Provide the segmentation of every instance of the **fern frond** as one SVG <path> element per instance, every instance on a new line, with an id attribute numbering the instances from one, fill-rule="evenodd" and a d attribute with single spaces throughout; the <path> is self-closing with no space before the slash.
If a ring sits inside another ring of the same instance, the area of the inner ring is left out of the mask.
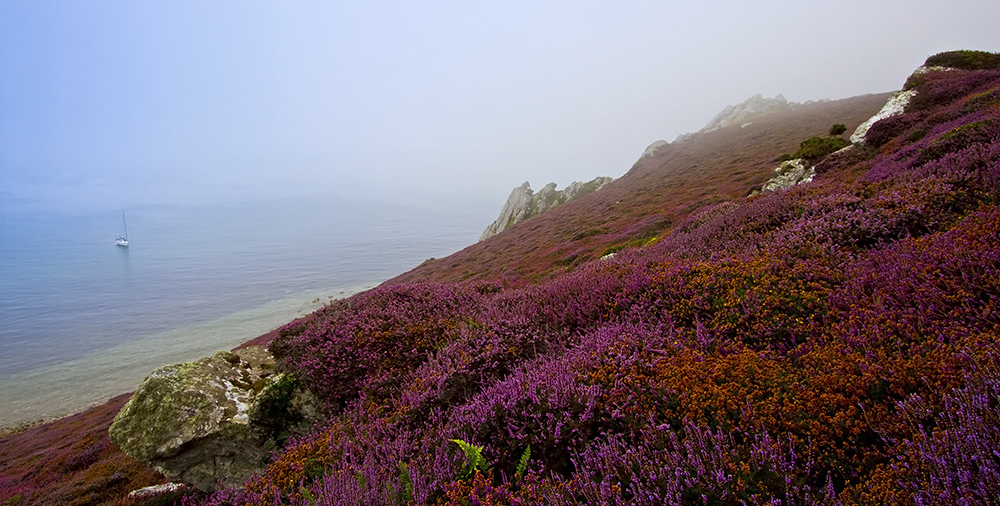
<path id="1" fill-rule="evenodd" d="M 523 475 L 525 470 L 529 459 L 531 454 L 531 449 L 529 444 L 524 451 L 521 456 L 518 464 L 516 468 L 515 477 L 520 479 Z"/>
<path id="2" fill-rule="evenodd" d="M 482 454 L 483 447 L 471 444 L 459 439 L 451 439 L 450 441 L 458 444 L 465 454 L 466 460 L 466 464 L 461 473 L 458 479 L 464 479 L 469 477 L 476 471 L 487 471 L 486 460 Z"/>

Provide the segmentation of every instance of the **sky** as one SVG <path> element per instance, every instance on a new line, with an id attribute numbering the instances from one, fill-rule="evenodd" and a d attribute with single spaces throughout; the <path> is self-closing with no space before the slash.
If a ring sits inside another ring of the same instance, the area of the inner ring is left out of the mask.
<path id="1" fill-rule="evenodd" d="M 1000 3 L 995 0 L 814 2 L 808 0 L 710 1 L 376 1 L 89 1 L 7 0 L 0 2 L 0 208 L 96 209 L 168 204 L 194 204 L 315 195 L 383 200 L 431 208 L 499 208 L 513 187 L 529 180 L 536 190 L 552 180 L 562 187 L 572 181 L 624 175 L 649 143 L 699 129 L 720 110 L 758 93 L 799 102 L 896 90 L 930 54 L 953 49 L 1000 51 Z"/>

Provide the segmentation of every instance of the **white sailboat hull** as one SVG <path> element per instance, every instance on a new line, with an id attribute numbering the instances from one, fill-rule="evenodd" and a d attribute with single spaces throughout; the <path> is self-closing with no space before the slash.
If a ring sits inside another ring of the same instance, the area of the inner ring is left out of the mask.
<path id="1" fill-rule="evenodd" d="M 123 209 L 122 215 L 123 223 L 123 234 L 116 237 L 115 241 L 117 246 L 123 247 L 127 247 L 129 246 L 127 230 L 127 225 L 125 219 L 125 214 Z"/>

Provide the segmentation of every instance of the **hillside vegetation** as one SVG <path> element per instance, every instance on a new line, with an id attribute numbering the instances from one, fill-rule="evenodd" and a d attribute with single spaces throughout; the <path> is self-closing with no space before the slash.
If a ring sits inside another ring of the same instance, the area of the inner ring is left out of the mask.
<path id="1" fill-rule="evenodd" d="M 890 94 L 879 94 L 797 106 L 792 109 L 757 118 L 747 129 L 735 126 L 719 129 L 662 147 L 652 156 L 642 158 L 622 177 L 592 194 L 548 211 L 542 216 L 525 221 L 497 236 L 473 245 L 446 258 L 428 262 L 394 279 L 389 283 L 407 283 L 424 281 L 451 282 L 470 280 L 541 280 L 566 271 L 611 252 L 660 237 L 696 212 L 710 205 L 741 199 L 773 176 L 782 154 L 793 153 L 810 137 L 827 135 L 833 123 L 844 123 L 851 132 L 881 108 Z"/>
<path id="2" fill-rule="evenodd" d="M 281 328 L 269 345 L 283 371 L 293 373 L 323 399 L 331 416 L 311 433 L 294 436 L 263 473 L 242 487 L 183 499 L 189 505 L 295 504 L 524 504 L 990 504 L 1000 494 L 1000 69 L 979 67 L 926 73 L 911 81 L 918 94 L 903 114 L 873 124 L 868 141 L 820 160 L 813 183 L 745 199 L 746 193 L 766 180 L 782 154 L 794 152 L 805 139 L 833 134 L 831 125 L 845 124 L 849 131 L 880 109 L 886 94 L 811 105 L 697 136 L 662 149 L 598 192 L 550 211 L 450 257 L 430 262 L 373 290 L 333 304 Z M 45 497 L 44 488 L 0 482 L 0 502 Z M 982 61 L 992 57 L 947 55 L 931 57 Z"/>

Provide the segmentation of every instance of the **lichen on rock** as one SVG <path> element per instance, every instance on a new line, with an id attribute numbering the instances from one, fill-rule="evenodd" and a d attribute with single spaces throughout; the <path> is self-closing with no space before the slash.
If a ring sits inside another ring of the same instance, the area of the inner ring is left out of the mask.
<path id="1" fill-rule="evenodd" d="M 221 351 L 212 356 L 192 362 L 167 366 L 153 371 L 140 385 L 137 391 L 116 417 L 109 430 L 110 439 L 128 455 L 159 470 L 170 480 L 184 482 L 206 491 L 214 490 L 219 485 L 234 485 L 240 483 L 262 467 L 263 462 L 289 432 L 306 428 L 319 417 L 318 401 L 292 377 L 274 372 L 275 359 L 263 347 L 255 346 L 231 352 Z M 274 403 L 276 385 L 280 385 L 282 402 Z"/>
<path id="2" fill-rule="evenodd" d="M 768 180 L 759 190 L 755 190 L 750 193 L 750 196 L 769 191 L 776 191 L 797 185 L 811 182 L 815 174 L 815 167 L 807 166 L 804 159 L 799 158 L 782 162 L 775 170 L 775 176 Z"/>

